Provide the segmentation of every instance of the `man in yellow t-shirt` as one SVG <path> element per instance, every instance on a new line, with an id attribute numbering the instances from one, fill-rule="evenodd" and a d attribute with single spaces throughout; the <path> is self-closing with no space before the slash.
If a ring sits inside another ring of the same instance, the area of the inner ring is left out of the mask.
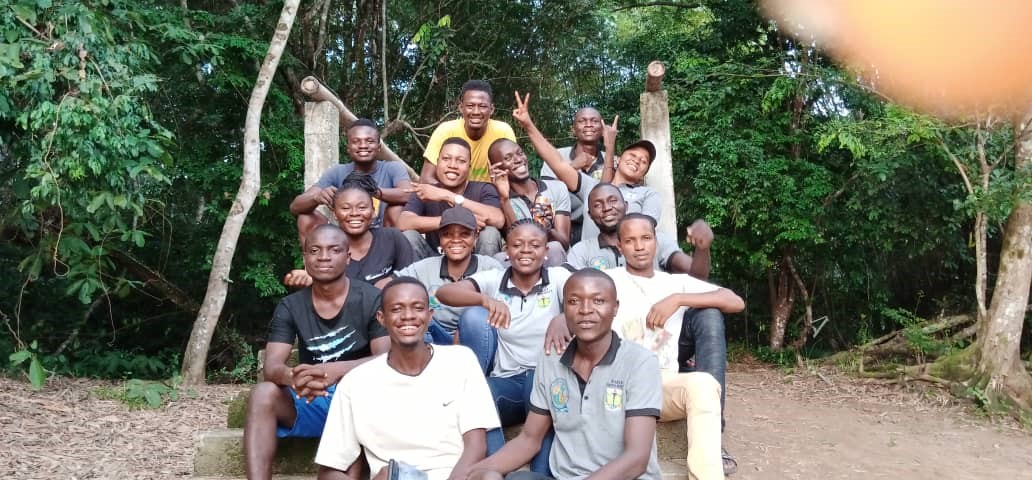
<path id="1" fill-rule="evenodd" d="M 469 80 L 462 86 L 458 108 L 462 118 L 444 122 L 434 130 L 423 154 L 424 160 L 420 176 L 420 183 L 434 183 L 437 159 L 444 140 L 453 137 L 461 138 L 468 142 L 471 148 L 471 156 L 469 180 L 490 182 L 488 151 L 491 144 L 497 139 L 504 138 L 516 141 L 514 132 L 510 125 L 490 118 L 494 112 L 493 93 L 490 84 L 482 80 Z"/>

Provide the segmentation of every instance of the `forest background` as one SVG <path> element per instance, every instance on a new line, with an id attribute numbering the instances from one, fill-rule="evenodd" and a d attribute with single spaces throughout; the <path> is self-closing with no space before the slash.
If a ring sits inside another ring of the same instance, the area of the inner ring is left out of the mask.
<path id="1" fill-rule="evenodd" d="M 267 99 L 261 122 L 261 190 L 237 244 L 226 302 L 208 358 L 208 381 L 251 381 L 274 304 L 287 292 L 280 281 L 286 271 L 301 264 L 294 223 L 286 205 L 303 189 L 303 77 L 313 74 L 336 92 L 351 110 L 382 125 L 384 141 L 418 172 L 423 144 L 440 121 L 456 117 L 457 89 L 469 78 L 487 79 L 495 88 L 496 119 L 510 121 L 513 89 L 533 93 L 535 121 L 556 145 L 570 145 L 572 113 L 580 106 L 595 105 L 607 120 L 620 114 L 620 145 L 638 136 L 638 102 L 648 61 L 659 59 L 668 66 L 663 85 L 669 94 L 674 176 L 680 230 L 697 217 L 708 220 L 716 234 L 713 252 L 714 279 L 746 299 L 746 312 L 727 318 L 729 341 L 765 360 L 787 364 L 848 350 L 889 344 L 896 361 L 879 374 L 940 377 L 904 368 L 968 351 L 993 290 L 1007 218 L 1032 195 L 1028 163 L 1015 160 L 1015 124 L 992 114 L 946 123 L 889 102 L 871 82 L 832 62 L 816 43 L 798 42 L 761 16 L 752 2 L 468 1 L 303 1 Z M 235 1 L 17 0 L 0 10 L 0 223 L 0 354 L 35 379 L 50 374 L 112 378 L 164 379 L 176 375 L 205 289 L 216 243 L 240 181 L 244 112 L 283 3 Z M 1032 318 L 1026 313 L 1017 338 L 1025 369 L 1032 360 Z M 859 358 L 853 353 L 835 359 L 855 370 Z"/>

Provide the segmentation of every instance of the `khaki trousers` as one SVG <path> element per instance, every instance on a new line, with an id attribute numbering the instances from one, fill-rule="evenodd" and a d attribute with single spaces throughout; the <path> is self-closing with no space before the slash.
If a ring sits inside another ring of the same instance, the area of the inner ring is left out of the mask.
<path id="1" fill-rule="evenodd" d="M 663 370 L 662 375 L 663 399 L 660 417 L 661 422 L 680 420 L 686 420 L 688 448 L 686 461 L 689 471 L 689 478 L 695 480 L 724 480 L 721 452 L 721 387 L 711 374 L 703 372 L 679 373 Z"/>

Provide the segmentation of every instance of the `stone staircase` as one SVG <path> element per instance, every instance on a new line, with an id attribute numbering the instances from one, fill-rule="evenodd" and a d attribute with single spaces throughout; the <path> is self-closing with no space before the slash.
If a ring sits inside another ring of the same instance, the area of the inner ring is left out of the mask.
<path id="1" fill-rule="evenodd" d="M 244 392 L 231 403 L 227 423 L 229 428 L 202 432 L 199 436 L 193 462 L 193 474 L 195 480 L 233 479 L 244 478 L 243 437 L 243 423 L 248 391 Z M 313 479 L 317 468 L 313 462 L 318 443 L 317 439 L 280 439 L 273 468 L 277 480 Z M 686 426 L 683 420 L 659 424 L 657 431 L 658 454 L 665 479 L 688 479 L 685 459 L 687 449 Z M 519 431 L 519 426 L 505 429 L 506 438 L 513 438 Z"/>

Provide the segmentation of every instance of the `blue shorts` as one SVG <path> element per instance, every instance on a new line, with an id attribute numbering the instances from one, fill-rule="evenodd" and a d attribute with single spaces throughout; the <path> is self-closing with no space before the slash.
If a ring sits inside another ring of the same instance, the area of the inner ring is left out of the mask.
<path id="1" fill-rule="evenodd" d="M 335 391 L 336 385 L 332 385 L 327 388 L 328 396 L 315 398 L 308 404 L 305 398 L 297 398 L 294 389 L 290 387 L 286 387 L 294 402 L 296 417 L 294 424 L 291 428 L 277 426 L 277 438 L 293 437 L 320 438 L 323 430 L 332 398 Z"/>

